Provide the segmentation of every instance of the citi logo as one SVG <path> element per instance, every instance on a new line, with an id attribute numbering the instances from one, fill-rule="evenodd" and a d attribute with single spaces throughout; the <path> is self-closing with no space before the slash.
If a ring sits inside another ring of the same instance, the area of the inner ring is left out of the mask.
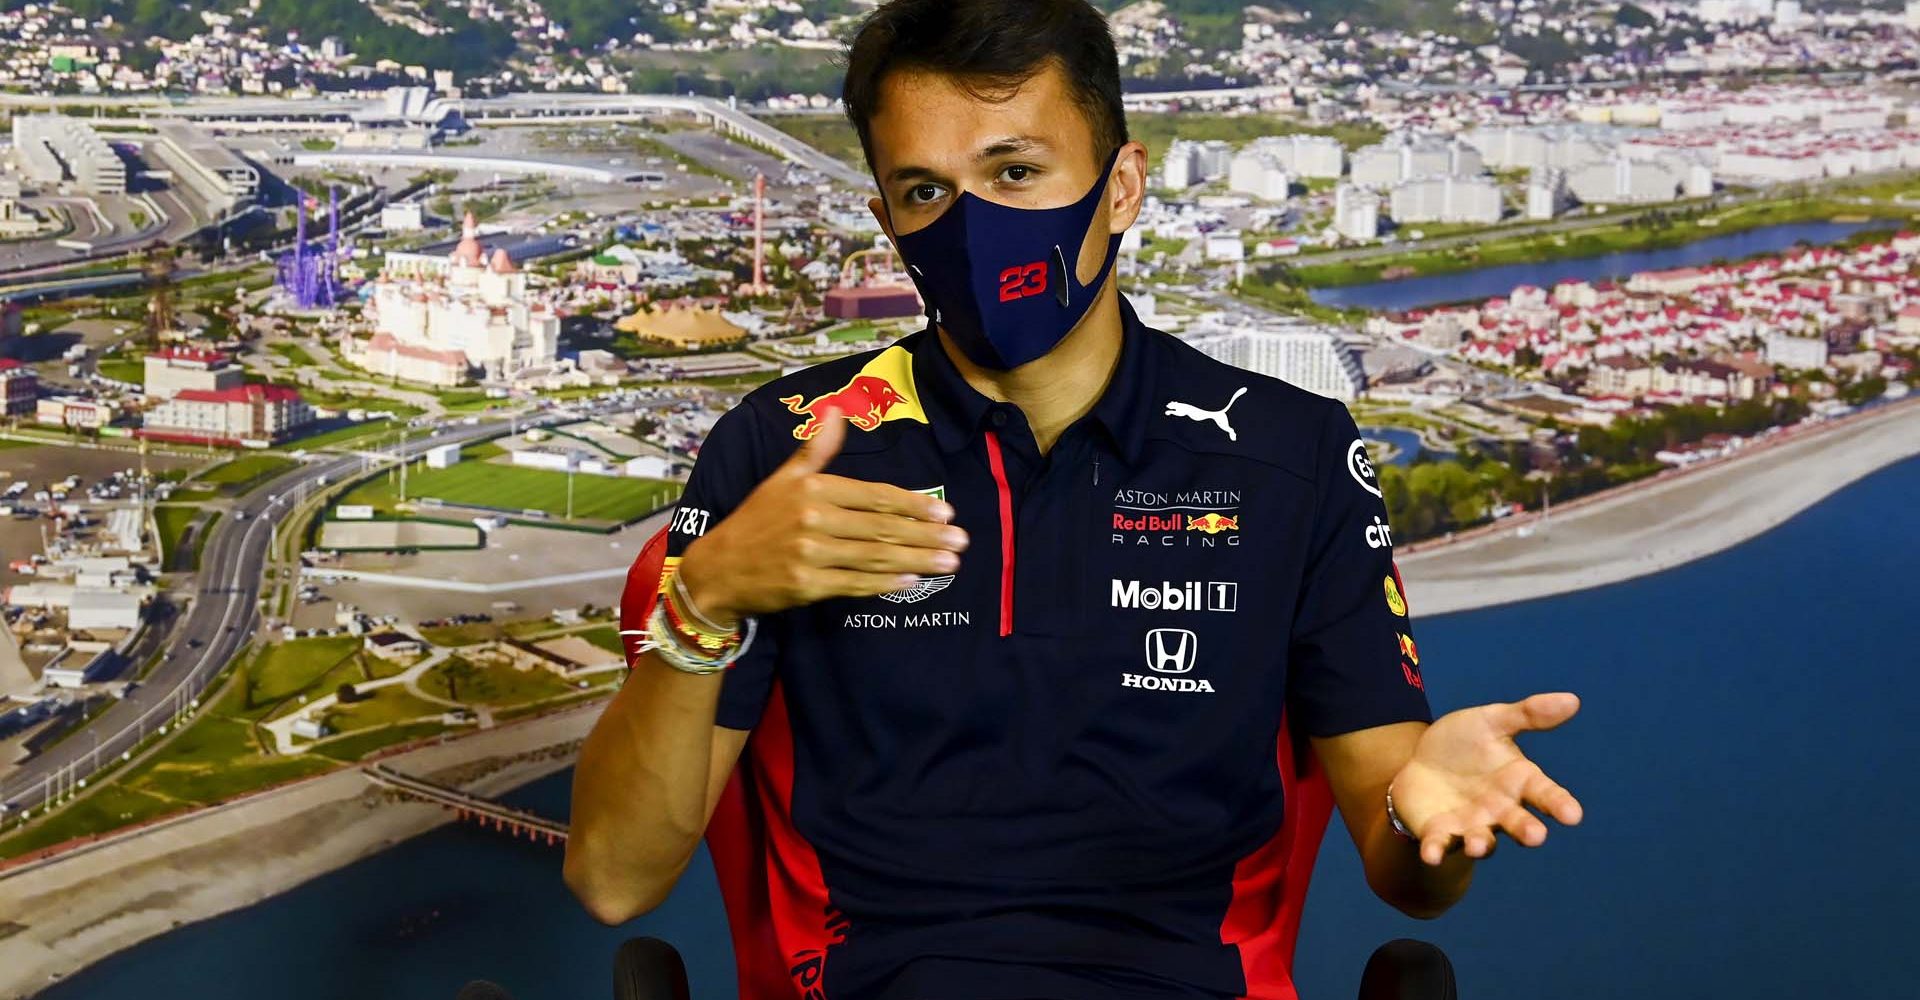
<path id="1" fill-rule="evenodd" d="M 1373 523 L 1365 528 L 1365 541 L 1370 548 L 1376 549 L 1393 546 L 1392 528 L 1377 515 L 1373 519 Z"/>
<path id="2" fill-rule="evenodd" d="M 1184 582 L 1162 581 L 1156 585 L 1135 580 L 1112 579 L 1111 584 L 1111 606 L 1115 608 L 1174 611 L 1235 611 L 1237 607 L 1237 583 L 1228 581 L 1188 581 Z"/>

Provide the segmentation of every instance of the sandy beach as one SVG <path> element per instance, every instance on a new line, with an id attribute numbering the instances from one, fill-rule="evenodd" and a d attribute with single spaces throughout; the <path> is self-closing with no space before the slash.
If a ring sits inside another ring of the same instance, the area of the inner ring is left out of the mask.
<path id="1" fill-rule="evenodd" d="M 20 998 L 111 954 L 182 925 L 248 906 L 452 820 L 452 814 L 433 804 L 391 801 L 353 767 L 154 826 L 0 874 L 0 988 L 0 997 Z M 454 785 L 479 794 L 496 795 L 569 766 L 581 740 L 605 704 L 597 703 L 388 757 L 382 762 L 400 771 Z"/>
<path id="2" fill-rule="evenodd" d="M 1851 418 L 1703 467 L 1554 509 L 1547 523 L 1522 538 L 1516 524 L 1500 525 L 1445 544 L 1407 547 L 1397 556 L 1415 617 L 1505 604 L 1609 584 L 1671 568 L 1730 547 L 1770 529 L 1850 483 L 1877 470 L 1920 453 L 1920 400 L 1911 400 Z"/>

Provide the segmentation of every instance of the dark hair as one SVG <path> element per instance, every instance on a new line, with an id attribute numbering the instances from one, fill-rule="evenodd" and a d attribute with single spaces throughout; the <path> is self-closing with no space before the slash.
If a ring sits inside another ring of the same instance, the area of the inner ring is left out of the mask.
<path id="1" fill-rule="evenodd" d="M 921 69 L 957 79 L 969 92 L 988 100 L 1002 98 L 1043 70 L 1050 60 L 1058 60 L 1076 101 L 1092 129 L 1098 160 L 1128 141 L 1116 49 L 1104 16 L 1086 0 L 887 0 L 865 19 L 851 40 L 842 95 L 846 113 L 856 130 L 870 165 L 873 161 L 869 123 L 878 110 L 881 83 L 893 69 Z"/>

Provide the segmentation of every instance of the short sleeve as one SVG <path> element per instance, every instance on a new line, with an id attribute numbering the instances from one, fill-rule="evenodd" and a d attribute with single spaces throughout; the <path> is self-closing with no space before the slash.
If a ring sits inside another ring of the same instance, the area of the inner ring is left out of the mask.
<path id="1" fill-rule="evenodd" d="M 1393 557 L 1393 541 L 1378 479 L 1352 416 L 1341 403 L 1330 401 L 1318 438 L 1314 515 L 1308 560 L 1290 638 L 1289 703 L 1308 735 L 1325 737 L 1403 721 L 1432 721 L 1404 590 Z"/>
<path id="2" fill-rule="evenodd" d="M 756 419 L 748 403 L 741 404 L 718 419 L 700 448 L 689 481 L 672 514 L 667 545 L 667 567 L 673 566 L 691 543 L 729 515 L 772 470 L 765 468 Z M 766 616 L 758 621 L 755 637 L 747 651 L 726 670 L 715 723 L 729 729 L 750 730 L 758 723 L 770 693 L 780 641 L 781 616 Z"/>

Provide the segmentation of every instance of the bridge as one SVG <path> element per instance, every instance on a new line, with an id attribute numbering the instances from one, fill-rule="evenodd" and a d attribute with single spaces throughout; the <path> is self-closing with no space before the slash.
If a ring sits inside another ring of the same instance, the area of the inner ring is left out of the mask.
<path id="1" fill-rule="evenodd" d="M 378 763 L 364 766 L 361 773 L 373 783 L 412 798 L 441 805 L 454 810 L 458 819 L 475 821 L 484 826 L 536 841 L 543 839 L 549 845 L 563 843 L 568 837 L 569 827 L 565 824 L 506 806 L 493 800 L 402 773 Z"/>

